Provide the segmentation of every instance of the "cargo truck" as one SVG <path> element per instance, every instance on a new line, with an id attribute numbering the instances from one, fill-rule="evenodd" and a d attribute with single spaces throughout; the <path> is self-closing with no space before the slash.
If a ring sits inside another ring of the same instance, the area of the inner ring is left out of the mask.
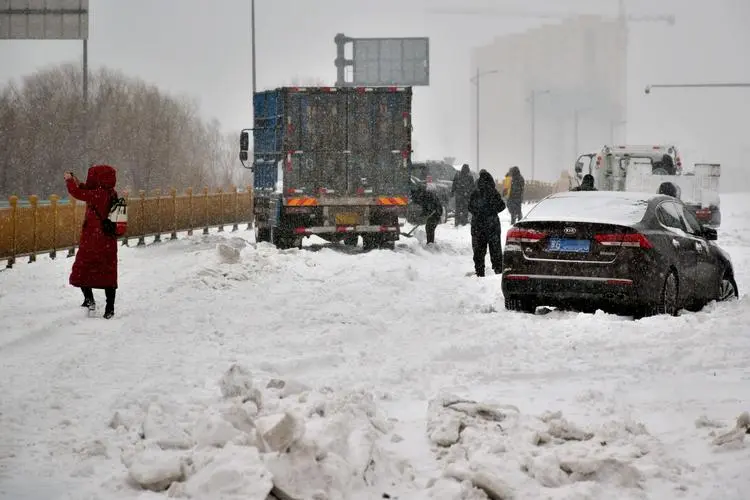
<path id="1" fill-rule="evenodd" d="M 240 132 L 240 159 L 246 168 L 251 154 L 254 192 L 253 210 L 256 241 L 272 243 L 280 249 L 301 247 L 303 239 L 314 235 L 331 242 L 343 241 L 346 245 L 356 245 L 361 235 L 365 249 L 392 248 L 400 235 L 399 218 L 405 217 L 410 195 L 411 152 L 411 87 L 285 87 L 258 93 L 253 96 L 254 127 Z M 250 133 L 253 138 L 252 153 L 249 142 Z"/>

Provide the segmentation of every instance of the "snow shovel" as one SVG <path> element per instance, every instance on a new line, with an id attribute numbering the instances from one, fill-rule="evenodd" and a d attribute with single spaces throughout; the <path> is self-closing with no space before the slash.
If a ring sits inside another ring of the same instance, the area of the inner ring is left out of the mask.
<path id="1" fill-rule="evenodd" d="M 405 233 L 401 232 L 400 235 L 406 237 L 410 238 L 413 237 L 413 233 L 423 224 L 419 224 L 415 225 L 415 227 L 407 233 Z M 428 218 L 437 213 L 433 211 L 427 218 Z"/>

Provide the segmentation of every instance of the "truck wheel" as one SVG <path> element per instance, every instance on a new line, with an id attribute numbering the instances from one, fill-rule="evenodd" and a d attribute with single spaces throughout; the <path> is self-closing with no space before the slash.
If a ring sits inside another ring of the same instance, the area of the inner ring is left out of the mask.
<path id="1" fill-rule="evenodd" d="M 271 238 L 270 231 L 268 228 L 260 228 L 256 225 L 254 229 L 256 243 L 265 242 L 270 242 Z"/>
<path id="2" fill-rule="evenodd" d="M 294 247 L 295 242 L 293 237 L 289 237 L 281 235 L 274 227 L 273 236 L 273 244 L 280 250 L 286 250 Z"/>
<path id="3" fill-rule="evenodd" d="M 375 236 L 370 234 L 364 234 L 362 238 L 363 238 L 363 248 L 365 251 L 369 251 L 374 249 L 378 247 L 377 243 L 378 243 Z"/>

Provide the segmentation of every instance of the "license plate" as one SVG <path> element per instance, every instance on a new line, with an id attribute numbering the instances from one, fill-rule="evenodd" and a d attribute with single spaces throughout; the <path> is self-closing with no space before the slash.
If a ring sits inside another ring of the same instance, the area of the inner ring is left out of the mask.
<path id="1" fill-rule="evenodd" d="M 590 252 L 590 240 L 582 240 L 559 238 L 551 238 L 549 241 L 548 251 L 555 252 L 585 253 Z"/>
<path id="2" fill-rule="evenodd" d="M 335 219 L 337 225 L 351 226 L 359 224 L 360 217 L 358 213 L 342 213 L 340 214 L 336 214 Z"/>

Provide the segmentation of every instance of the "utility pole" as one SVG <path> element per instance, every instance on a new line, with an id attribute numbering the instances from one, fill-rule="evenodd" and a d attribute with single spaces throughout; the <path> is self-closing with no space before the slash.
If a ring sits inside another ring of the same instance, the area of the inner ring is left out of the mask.
<path id="1" fill-rule="evenodd" d="M 499 70 L 489 70 L 481 72 L 479 67 L 477 67 L 475 75 L 470 81 L 476 85 L 476 139 L 476 171 L 479 172 L 480 155 L 480 81 L 481 77 L 491 74 L 499 73 Z"/>
<path id="2" fill-rule="evenodd" d="M 536 96 L 540 95 L 549 94 L 551 90 L 532 90 L 530 96 L 527 100 L 530 102 L 531 108 L 531 132 L 530 130 L 531 137 L 530 141 L 531 145 L 530 167 L 531 171 L 531 180 L 535 180 L 535 160 L 536 138 Z"/>
<path id="3" fill-rule="evenodd" d="M 256 83 L 256 38 L 255 15 L 255 0 L 251 0 L 251 46 L 252 68 L 252 87 L 253 97 L 257 90 Z"/>
<path id="4" fill-rule="evenodd" d="M 82 76 L 82 98 L 83 117 L 82 132 L 83 153 L 82 155 L 83 165 L 87 170 L 89 167 L 89 142 L 88 138 L 90 125 L 89 121 L 88 90 L 88 42 L 87 38 L 82 39 L 83 47 Z"/>

